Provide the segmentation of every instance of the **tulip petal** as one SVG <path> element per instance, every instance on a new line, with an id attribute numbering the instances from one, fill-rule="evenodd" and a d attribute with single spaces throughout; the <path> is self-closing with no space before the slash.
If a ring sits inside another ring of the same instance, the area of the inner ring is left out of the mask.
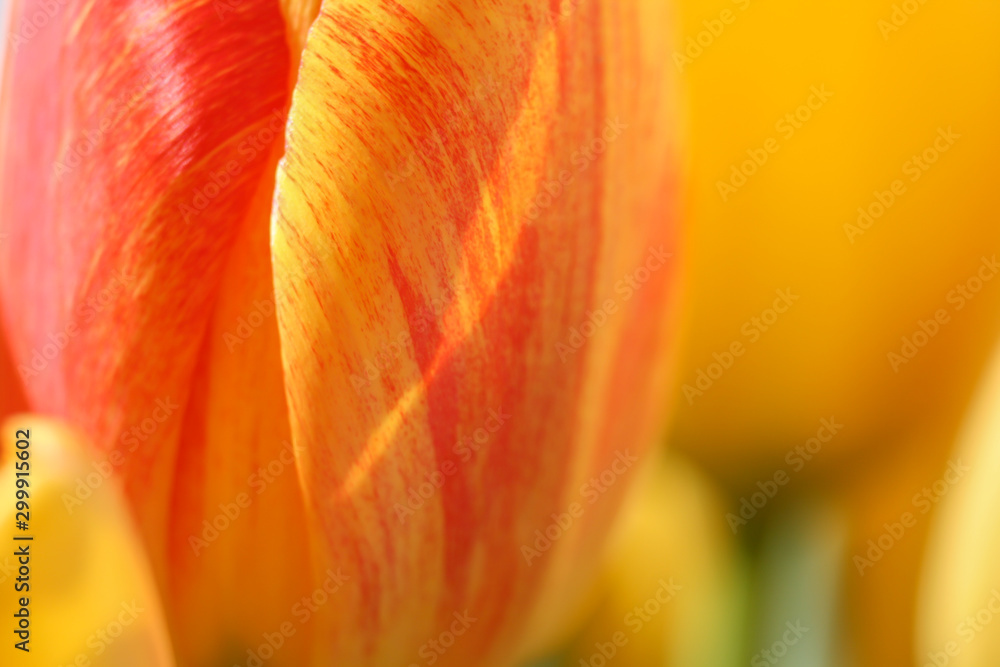
<path id="1" fill-rule="evenodd" d="M 250 659 L 246 651 L 255 651 L 285 623 L 293 623 L 294 635 L 283 639 L 280 653 L 268 663 L 273 666 L 303 664 L 312 629 L 299 624 L 292 611 L 296 603 L 311 591 L 308 542 L 305 531 L 304 512 L 287 416 L 271 275 L 267 224 L 246 224 L 233 245 L 193 381 L 195 387 L 184 412 L 176 468 L 182 475 L 173 489 L 168 541 L 171 610 L 178 657 L 184 664 L 243 664 Z M 272 188 L 265 183 L 258 192 L 268 211 Z"/>
<path id="2" fill-rule="evenodd" d="M 267 164 L 267 151 L 255 150 L 225 188 L 213 182 L 244 139 L 284 108 L 287 80 L 284 26 L 276 7 L 246 0 L 209 38 L 202 27 L 217 19 L 211 2 L 193 2 L 168 12 L 167 3 L 153 2 L 66 3 L 29 41 L 13 44 L 5 84 L 2 225 L 9 237 L 2 246 L 4 303 L 16 361 L 21 365 L 32 406 L 66 416 L 83 425 L 97 447 L 112 448 L 130 425 L 141 422 L 158 398 L 184 402 L 230 246 L 248 212 L 249 202 Z M 173 450 L 145 446 L 129 459 L 125 468 L 147 472 L 127 475 L 130 493 L 139 486 L 170 484 L 170 476 L 152 475 L 153 462 L 171 464 Z M 47 3 L 24 0 L 20 17 L 44 11 Z M 216 195 L 199 211 L 200 196 Z"/>
<path id="3" fill-rule="evenodd" d="M 655 397 L 662 395 L 674 259 L 673 95 L 662 2 L 592 2 L 540 8 L 512 3 L 326 2 L 310 33 L 294 98 L 273 213 L 273 252 L 286 391 L 307 501 L 327 568 L 341 568 L 348 579 L 337 604 L 322 609 L 329 644 L 317 658 L 343 664 L 409 664 L 449 627 L 463 631 L 438 664 L 501 664 L 521 649 L 511 639 L 544 624 L 550 604 L 576 592 L 580 574 L 594 568 L 596 549 L 626 484 L 595 485 L 592 507 L 580 486 L 595 476 L 618 480 L 656 432 Z M 550 550 L 528 558 L 537 533 L 575 502 L 586 508 Z"/>
<path id="4" fill-rule="evenodd" d="M 295 67 L 296 71 L 299 63 L 298 59 L 305 44 L 308 31 L 319 12 L 321 0 L 278 0 L 287 25 L 292 55 L 295 60 Z"/>
<path id="5" fill-rule="evenodd" d="M 0 649 L 1 664 L 47 667 L 65 665 L 168 667 L 174 665 L 164 618 L 149 565 L 116 481 L 106 477 L 111 465 L 88 458 L 88 451 L 77 435 L 59 424 L 35 415 L 23 414 L 8 418 L 2 426 L 4 464 L 0 468 L 0 483 L 5 501 L 0 508 L 0 518 L 5 531 L 4 557 L 0 557 L 0 578 L 5 592 L 0 597 L 0 615 L 9 622 L 17 614 L 27 614 L 28 635 L 12 639 L 9 629 Z M 27 492 L 28 530 L 16 531 L 13 501 L 17 488 Z M 15 643 L 27 639 L 26 652 L 14 647 Z M 83 500 L 76 497 L 79 488 L 87 489 Z M 15 582 L 29 586 L 14 591 Z M 28 568 L 27 574 L 18 570 L 23 565 Z M 21 607 L 22 595 L 28 605 Z M 7 531 L 15 533 L 14 542 Z"/>
<path id="6" fill-rule="evenodd" d="M 16 412 L 24 412 L 28 407 L 21 380 L 14 365 L 9 346 L 5 337 L 0 342 L 0 419 Z M 2 236 L 0 236 L 0 243 L 4 242 Z"/>
<path id="7" fill-rule="evenodd" d="M 1000 522 L 997 518 L 1000 507 L 1000 487 L 997 483 L 997 472 L 1000 467 L 1000 348 L 996 347 L 979 385 L 948 463 L 935 484 L 928 484 L 932 492 L 920 500 L 926 504 L 929 496 L 938 503 L 935 513 L 930 515 L 931 527 L 928 546 L 923 554 L 917 619 L 919 656 L 944 660 L 954 667 L 985 667 L 997 664 L 1000 659 L 1000 571 Z"/>
<path id="8" fill-rule="evenodd" d="M 308 587 L 309 569 L 297 476 L 291 464 L 272 479 L 257 472 L 282 456 L 283 443 L 290 441 L 275 322 L 270 261 L 268 222 L 293 68 L 289 31 L 278 3 L 265 0 L 121 1 L 102 2 L 23 0 L 16 9 L 15 26 L 43 15 L 45 25 L 11 44 L 5 79 L 0 224 L 9 237 L 0 247 L 4 307 L 14 354 L 34 409 L 60 415 L 83 430 L 119 473 L 144 535 L 167 606 L 178 658 L 183 664 L 218 664 L 231 657 L 236 661 L 288 618 L 294 603 Z M 298 664 L 298 650 L 290 640 L 275 663 Z M 244 334 L 239 321 L 253 322 L 252 334 Z M 238 505 L 243 493 L 250 498 L 249 508 Z"/>
<path id="9" fill-rule="evenodd" d="M 717 519 L 726 514 L 726 500 L 718 487 L 689 461 L 662 453 L 651 461 L 628 495 L 608 541 L 600 579 L 595 583 L 593 597 L 600 602 L 590 618 L 579 626 L 561 664 L 574 667 L 592 662 L 597 648 L 611 642 L 615 662 L 627 665 L 682 665 L 686 667 L 718 667 L 741 664 L 741 618 L 739 613 L 745 605 L 746 584 L 737 544 L 728 528 Z"/>

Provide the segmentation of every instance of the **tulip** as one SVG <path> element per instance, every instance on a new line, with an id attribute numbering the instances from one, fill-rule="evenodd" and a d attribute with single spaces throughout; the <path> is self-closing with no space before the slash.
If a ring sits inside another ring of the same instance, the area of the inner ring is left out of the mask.
<path id="1" fill-rule="evenodd" d="M 330 3 L 205 0 L 184 3 L 26 0 L 17 5 L 4 83 L 0 279 L 7 335 L 31 409 L 71 424 L 121 481 L 161 595 L 177 662 L 184 665 L 267 664 L 504 664 L 544 648 L 552 625 L 596 566 L 596 553 L 638 460 L 659 429 L 671 349 L 676 189 L 674 74 L 667 64 L 669 16 L 662 2 L 573 2 L 547 8 L 505 2 L 454 7 L 411 1 Z"/>
<path id="2" fill-rule="evenodd" d="M 998 199 L 993 177 L 1000 139 L 995 119 L 1000 108 L 1000 8 L 991 3 L 847 2 L 830 7 L 787 0 L 682 1 L 680 43 L 672 59 L 689 93 L 691 172 L 687 188 L 688 324 L 677 380 L 674 443 L 713 469 L 733 489 L 734 508 L 782 471 L 791 477 L 761 514 L 804 490 L 835 492 L 848 518 L 849 544 L 839 560 L 844 572 L 850 635 L 861 665 L 911 664 L 916 578 L 928 523 L 923 523 L 861 577 L 851 559 L 912 506 L 911 497 L 942 474 L 958 421 L 998 331 L 1000 230 L 995 221 Z M 836 434 L 812 445 L 825 418 L 844 425 Z M 744 529 L 760 530 L 760 516 Z"/>

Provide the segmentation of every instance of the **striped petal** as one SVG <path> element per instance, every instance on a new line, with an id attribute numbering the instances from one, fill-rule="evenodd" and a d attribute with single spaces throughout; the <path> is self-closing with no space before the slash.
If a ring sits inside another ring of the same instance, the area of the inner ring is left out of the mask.
<path id="1" fill-rule="evenodd" d="M 315 621 L 328 639 L 315 658 L 340 664 L 504 664 L 527 647 L 512 641 L 530 629 L 542 643 L 547 623 L 595 564 L 597 550 L 636 460 L 657 431 L 655 401 L 662 396 L 674 259 L 673 93 L 666 40 L 669 18 L 661 2 L 580 2 L 545 8 L 509 2 L 348 2 L 326 3 L 310 32 L 291 109 L 286 154 L 279 170 L 272 234 L 279 325 L 292 430 L 322 571 L 343 575 L 336 603 L 321 608 Z"/>
<path id="2" fill-rule="evenodd" d="M 235 663 L 290 617 L 293 605 L 308 589 L 309 568 L 299 489 L 291 453 L 274 309 L 268 233 L 274 171 L 280 152 L 294 58 L 290 54 L 292 34 L 278 3 L 259 0 L 19 1 L 13 27 L 4 86 L 0 230 L 8 236 L 0 246 L 0 279 L 13 352 L 34 409 L 61 416 L 83 430 L 120 477 L 143 532 L 165 600 L 179 659 L 183 664 Z M 296 665 L 304 631 L 287 642 L 280 659 Z"/>

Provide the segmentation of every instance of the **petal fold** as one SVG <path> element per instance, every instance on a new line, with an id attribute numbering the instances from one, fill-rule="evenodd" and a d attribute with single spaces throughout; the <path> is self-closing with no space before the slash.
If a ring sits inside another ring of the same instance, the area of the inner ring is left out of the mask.
<path id="1" fill-rule="evenodd" d="M 541 644 L 554 611 L 575 595 L 582 576 L 596 567 L 596 553 L 634 462 L 656 434 L 670 334 L 675 225 L 674 104 L 666 32 L 671 22 L 661 2 L 588 2 L 536 7 L 512 3 L 326 2 L 310 33 L 292 103 L 286 152 L 278 176 L 272 231 L 278 315 L 292 432 L 323 568 L 342 568 L 349 582 L 320 622 L 331 642 L 321 659 L 362 666 L 419 662 L 460 616 L 463 633 L 438 664 L 506 664 L 522 650 L 514 641 L 530 627 Z M 536 537 L 573 505 L 585 509 L 561 539 L 534 556 Z"/>
<path id="2" fill-rule="evenodd" d="M 3 303 L 16 366 L 21 370 L 33 410 L 59 415 L 82 430 L 105 460 L 113 460 L 143 534 L 163 593 L 180 663 L 195 665 L 238 661 L 290 617 L 293 605 L 309 587 L 309 565 L 295 465 L 280 463 L 290 441 L 275 318 L 268 231 L 275 167 L 280 156 L 293 69 L 288 27 L 278 2 L 259 0 L 22 1 L 16 9 L 15 22 L 57 8 L 29 40 L 10 45 L 3 100 L 0 217 Z M 273 664 L 300 662 L 296 641 L 289 641 Z"/>

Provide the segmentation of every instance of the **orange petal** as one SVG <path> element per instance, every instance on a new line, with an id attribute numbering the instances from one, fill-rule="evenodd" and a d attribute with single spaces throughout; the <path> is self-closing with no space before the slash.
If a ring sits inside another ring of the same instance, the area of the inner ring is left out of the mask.
<path id="1" fill-rule="evenodd" d="M 321 0 L 279 0 L 279 4 L 286 21 L 292 54 L 296 61 L 296 70 L 301 52 L 304 47 L 308 32 L 320 9 Z"/>
<path id="2" fill-rule="evenodd" d="M 148 562 L 116 482 L 107 478 L 111 467 L 89 458 L 80 437 L 59 424 L 35 415 L 23 414 L 7 419 L 2 426 L 4 466 L 0 466 L 0 484 L 5 502 L 0 505 L 4 545 L 0 566 L 0 579 L 5 593 L 0 596 L 0 613 L 8 625 L 0 650 L 0 664 L 45 667 L 67 665 L 167 667 L 173 665 L 166 625 Z M 15 516 L 15 491 L 24 492 L 25 516 Z M 15 622 L 24 635 L 11 635 Z M 75 496 L 81 487 L 87 490 L 82 500 Z M 16 521 L 23 521 L 27 530 L 16 530 Z"/>
<path id="3" fill-rule="evenodd" d="M 232 248 L 192 382 L 193 388 L 184 413 L 176 464 L 178 478 L 173 490 L 168 541 L 170 602 L 178 656 L 184 664 L 243 664 L 283 623 L 293 622 L 294 635 L 283 639 L 280 653 L 270 665 L 302 665 L 313 628 L 299 624 L 292 611 L 296 603 L 311 591 L 308 542 L 306 537 L 303 506 L 288 422 L 276 321 L 266 216 L 247 221 Z M 255 194 L 261 200 L 253 209 L 265 216 L 270 209 L 273 176 Z"/>
<path id="4" fill-rule="evenodd" d="M 286 155 L 278 175 L 273 236 L 276 291 L 291 424 L 323 561 L 318 569 L 342 570 L 348 580 L 321 622 L 332 642 L 318 658 L 340 664 L 410 664 L 434 655 L 440 664 L 491 664 L 519 650 L 513 639 L 545 624 L 551 600 L 560 600 L 595 563 L 596 549 L 626 485 L 599 482 L 629 473 L 622 461 L 645 450 L 656 430 L 672 280 L 674 231 L 673 98 L 663 2 L 565 2 L 556 12 L 516 3 L 468 4 L 459 9 L 420 2 L 327 2 L 311 30 L 290 115 Z M 583 513 L 552 547 L 532 557 L 536 535 L 576 502 Z M 429 643 L 453 628 L 462 632 L 443 656 Z"/>
<path id="5" fill-rule="evenodd" d="M 57 4 L 59 9 L 26 42 L 11 42 L 4 97 L 0 225 L 9 236 L 0 247 L 4 303 L 16 362 L 24 367 L 27 390 L 34 408 L 63 416 L 83 430 L 116 468 L 141 525 L 168 608 L 179 660 L 185 664 L 235 662 L 289 617 L 310 576 L 294 465 L 257 495 L 258 468 L 278 459 L 289 435 L 275 319 L 254 311 L 257 302 L 273 304 L 268 222 L 290 85 L 289 31 L 278 3 L 261 0 L 58 2 L 23 0 L 14 23 Z M 215 539 L 205 521 L 223 524 L 243 493 L 253 500 Z M 298 649 L 285 646 L 281 659 L 295 663 Z M 244 339 L 239 320 L 254 322 L 253 335 Z"/>

